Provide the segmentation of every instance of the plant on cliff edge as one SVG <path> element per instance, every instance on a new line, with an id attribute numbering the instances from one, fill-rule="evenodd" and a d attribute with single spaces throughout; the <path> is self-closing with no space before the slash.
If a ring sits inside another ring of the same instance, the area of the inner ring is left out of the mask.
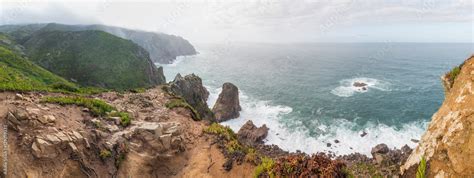
<path id="1" fill-rule="evenodd" d="M 255 169 L 254 174 L 254 178 L 257 178 L 264 173 L 268 174 L 269 177 L 274 177 L 272 170 L 275 164 L 275 161 L 272 159 L 267 157 L 263 157 L 261 158 L 261 162 Z"/>
<path id="2" fill-rule="evenodd" d="M 168 108 L 171 109 L 178 107 L 182 107 L 190 110 L 191 112 L 192 118 L 197 121 L 201 120 L 201 117 L 194 107 L 193 107 L 187 103 L 184 99 L 180 98 L 174 98 L 176 99 L 172 99 L 164 105 Z"/>
<path id="3" fill-rule="evenodd" d="M 424 156 L 422 156 L 421 160 L 418 167 L 416 175 L 416 178 L 425 178 L 426 176 L 426 160 Z"/>

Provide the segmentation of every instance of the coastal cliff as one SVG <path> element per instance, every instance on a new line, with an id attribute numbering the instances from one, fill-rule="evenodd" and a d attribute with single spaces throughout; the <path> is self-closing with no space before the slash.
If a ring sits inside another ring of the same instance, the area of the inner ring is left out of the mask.
<path id="1" fill-rule="evenodd" d="M 427 177 L 468 177 L 474 175 L 474 166 L 472 162 L 474 159 L 474 95 L 474 54 L 461 65 L 455 68 L 442 77 L 445 90 L 445 99 L 438 111 L 434 114 L 427 130 L 421 138 L 419 144 L 402 167 L 401 171 L 408 177 L 414 176 L 418 166 L 423 157 L 427 164 L 426 173 Z"/>

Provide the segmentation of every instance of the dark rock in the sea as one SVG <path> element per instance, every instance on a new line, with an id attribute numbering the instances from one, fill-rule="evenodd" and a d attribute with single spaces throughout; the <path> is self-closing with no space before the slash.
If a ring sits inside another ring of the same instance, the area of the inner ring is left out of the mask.
<path id="1" fill-rule="evenodd" d="M 362 87 L 362 90 L 365 90 L 363 91 L 367 90 L 367 87 Z"/>
<path id="2" fill-rule="evenodd" d="M 254 145 L 258 144 L 263 143 L 263 139 L 266 138 L 269 129 L 267 128 L 265 124 L 261 127 L 256 127 L 251 120 L 249 120 L 241 127 L 237 134 L 239 141 L 241 141 L 243 143 L 250 145 Z"/>
<path id="3" fill-rule="evenodd" d="M 401 149 L 402 152 L 405 153 L 411 153 L 412 151 L 412 150 L 408 145 L 404 145 Z"/>
<path id="4" fill-rule="evenodd" d="M 331 143 L 327 143 L 327 147 L 331 147 L 332 144 Z"/>
<path id="5" fill-rule="evenodd" d="M 238 89 L 234 84 L 230 83 L 224 83 L 222 87 L 222 92 L 220 93 L 218 98 L 212 110 L 214 112 L 216 120 L 219 122 L 222 122 L 231 119 L 239 117 L 239 111 L 241 111 L 241 107 L 239 101 L 239 94 Z"/>
<path id="6" fill-rule="evenodd" d="M 373 155 L 377 153 L 381 154 L 385 154 L 389 152 L 389 149 L 387 145 L 383 143 L 381 144 L 376 145 L 373 149 L 372 147 L 371 154 Z"/>
<path id="7" fill-rule="evenodd" d="M 387 145 L 382 143 L 372 148 L 371 152 L 372 156 L 375 160 L 377 164 L 381 164 L 386 158 L 385 153 L 386 155 L 389 151 L 389 149 Z"/>
<path id="8" fill-rule="evenodd" d="M 208 106 L 206 102 L 209 96 L 209 92 L 207 90 L 202 84 L 202 79 L 197 76 L 193 74 L 188 75 L 183 77 L 179 74 L 177 74 L 174 81 L 170 82 L 169 87 L 170 92 L 178 96 L 183 97 L 186 102 L 197 110 L 202 119 L 214 121 L 214 115 Z"/>
<path id="9" fill-rule="evenodd" d="M 411 139 L 412 142 L 417 143 L 420 141 L 416 139 Z"/>
<path id="10" fill-rule="evenodd" d="M 340 143 L 340 141 L 336 139 L 336 140 L 333 141 L 336 143 Z"/>
<path id="11" fill-rule="evenodd" d="M 353 85 L 355 87 L 365 87 L 368 85 L 366 83 L 360 82 L 354 82 Z"/>
<path id="12" fill-rule="evenodd" d="M 362 137 L 366 136 L 367 134 L 368 133 L 364 131 L 359 135 Z"/>

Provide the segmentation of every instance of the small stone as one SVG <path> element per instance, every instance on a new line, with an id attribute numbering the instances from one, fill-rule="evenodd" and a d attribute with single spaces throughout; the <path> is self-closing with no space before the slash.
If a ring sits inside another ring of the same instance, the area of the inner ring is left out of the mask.
<path id="1" fill-rule="evenodd" d="M 83 138 L 83 136 L 79 133 L 75 131 L 74 132 L 73 130 L 72 135 L 76 140 L 82 140 Z"/>
<path id="2" fill-rule="evenodd" d="M 29 119 L 28 114 L 26 110 L 22 108 L 19 108 L 13 112 L 14 116 L 18 119 L 21 120 L 25 120 Z"/>
<path id="3" fill-rule="evenodd" d="M 331 147 L 332 144 L 331 143 L 327 143 L 327 147 Z"/>
<path id="4" fill-rule="evenodd" d="M 121 121 L 121 118 L 119 117 L 110 117 L 111 120 L 113 120 L 114 124 L 119 125 L 120 125 Z"/>
<path id="5" fill-rule="evenodd" d="M 181 132 L 181 126 L 177 124 L 178 125 L 175 125 L 167 129 L 164 133 L 167 134 L 173 134 L 171 135 L 176 136 L 180 134 Z"/>
<path id="6" fill-rule="evenodd" d="M 336 143 L 340 143 L 340 141 L 336 139 L 336 140 L 333 141 Z"/>
<path id="7" fill-rule="evenodd" d="M 39 118 L 38 120 L 43 124 L 54 123 L 56 119 L 53 115 L 44 115 L 44 116 Z"/>
<path id="8" fill-rule="evenodd" d="M 69 137 L 62 132 L 58 132 L 57 134 L 56 132 L 56 136 L 62 141 L 60 142 L 66 142 L 70 141 Z"/>
<path id="9" fill-rule="evenodd" d="M 84 138 L 85 144 L 86 144 L 86 148 L 90 148 L 90 144 L 87 138 Z"/>
<path id="10" fill-rule="evenodd" d="M 91 111 L 87 108 L 82 108 L 82 111 L 84 112 L 88 112 Z"/>
<path id="11" fill-rule="evenodd" d="M 15 96 L 15 100 L 24 100 L 24 98 L 21 94 L 17 93 Z"/>
<path id="12" fill-rule="evenodd" d="M 171 136 L 173 135 L 169 134 L 164 135 L 160 136 L 160 139 L 162 143 L 165 148 L 165 149 L 169 149 L 171 146 Z"/>
<path id="13" fill-rule="evenodd" d="M 49 134 L 45 136 L 47 140 L 54 144 L 57 144 L 61 142 L 61 140 L 57 137 L 55 135 Z"/>
<path id="14" fill-rule="evenodd" d="M 40 112 L 40 110 L 36 108 L 32 108 L 28 107 L 27 106 L 26 111 L 29 115 L 38 115 Z"/>
<path id="15" fill-rule="evenodd" d="M 107 125 L 106 128 L 109 132 L 115 132 L 119 130 L 118 126 L 116 125 Z"/>
<path id="16" fill-rule="evenodd" d="M 359 135 L 362 137 L 366 136 L 368 134 L 364 131 Z"/>
<path id="17" fill-rule="evenodd" d="M 77 153 L 78 151 L 78 149 L 74 143 L 70 142 L 69 141 L 69 145 L 68 143 L 69 147 L 73 150 L 72 151 Z"/>
<path id="18" fill-rule="evenodd" d="M 411 139 L 412 142 L 417 143 L 420 141 L 416 139 Z"/>

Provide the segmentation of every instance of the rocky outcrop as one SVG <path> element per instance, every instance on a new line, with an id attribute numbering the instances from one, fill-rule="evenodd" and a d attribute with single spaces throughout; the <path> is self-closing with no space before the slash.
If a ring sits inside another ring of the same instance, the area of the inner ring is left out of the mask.
<path id="1" fill-rule="evenodd" d="M 260 127 L 256 127 L 251 120 L 249 120 L 241 127 L 237 134 L 239 141 L 245 144 L 250 145 L 255 145 L 263 143 L 263 139 L 265 139 L 268 134 L 269 127 L 268 129 L 265 124 Z"/>
<path id="2" fill-rule="evenodd" d="M 230 83 L 224 83 L 222 87 L 222 92 L 220 93 L 218 98 L 212 110 L 214 112 L 216 120 L 220 122 L 239 117 L 239 111 L 241 111 L 241 107 L 239 101 L 239 94 L 238 89 L 234 84 Z"/>
<path id="3" fill-rule="evenodd" d="M 445 93 L 445 99 L 439 110 L 434 114 L 426 132 L 421 138 L 416 148 L 410 156 L 405 164 L 401 167 L 401 171 L 408 176 L 413 176 L 422 157 L 427 160 L 428 167 L 426 171 L 428 177 L 469 177 L 474 175 L 474 164 L 471 163 L 474 158 L 474 109 L 473 111 L 474 103 L 474 56 L 471 56 L 462 66 L 451 87 Z"/>
<path id="4" fill-rule="evenodd" d="M 214 121 L 214 115 L 207 105 L 207 100 L 209 96 L 209 93 L 205 87 L 203 86 L 201 78 L 193 74 L 187 75 L 183 77 L 178 73 L 175 78 L 169 85 L 169 91 L 173 94 L 181 97 L 190 105 L 197 111 L 202 119 Z"/>

